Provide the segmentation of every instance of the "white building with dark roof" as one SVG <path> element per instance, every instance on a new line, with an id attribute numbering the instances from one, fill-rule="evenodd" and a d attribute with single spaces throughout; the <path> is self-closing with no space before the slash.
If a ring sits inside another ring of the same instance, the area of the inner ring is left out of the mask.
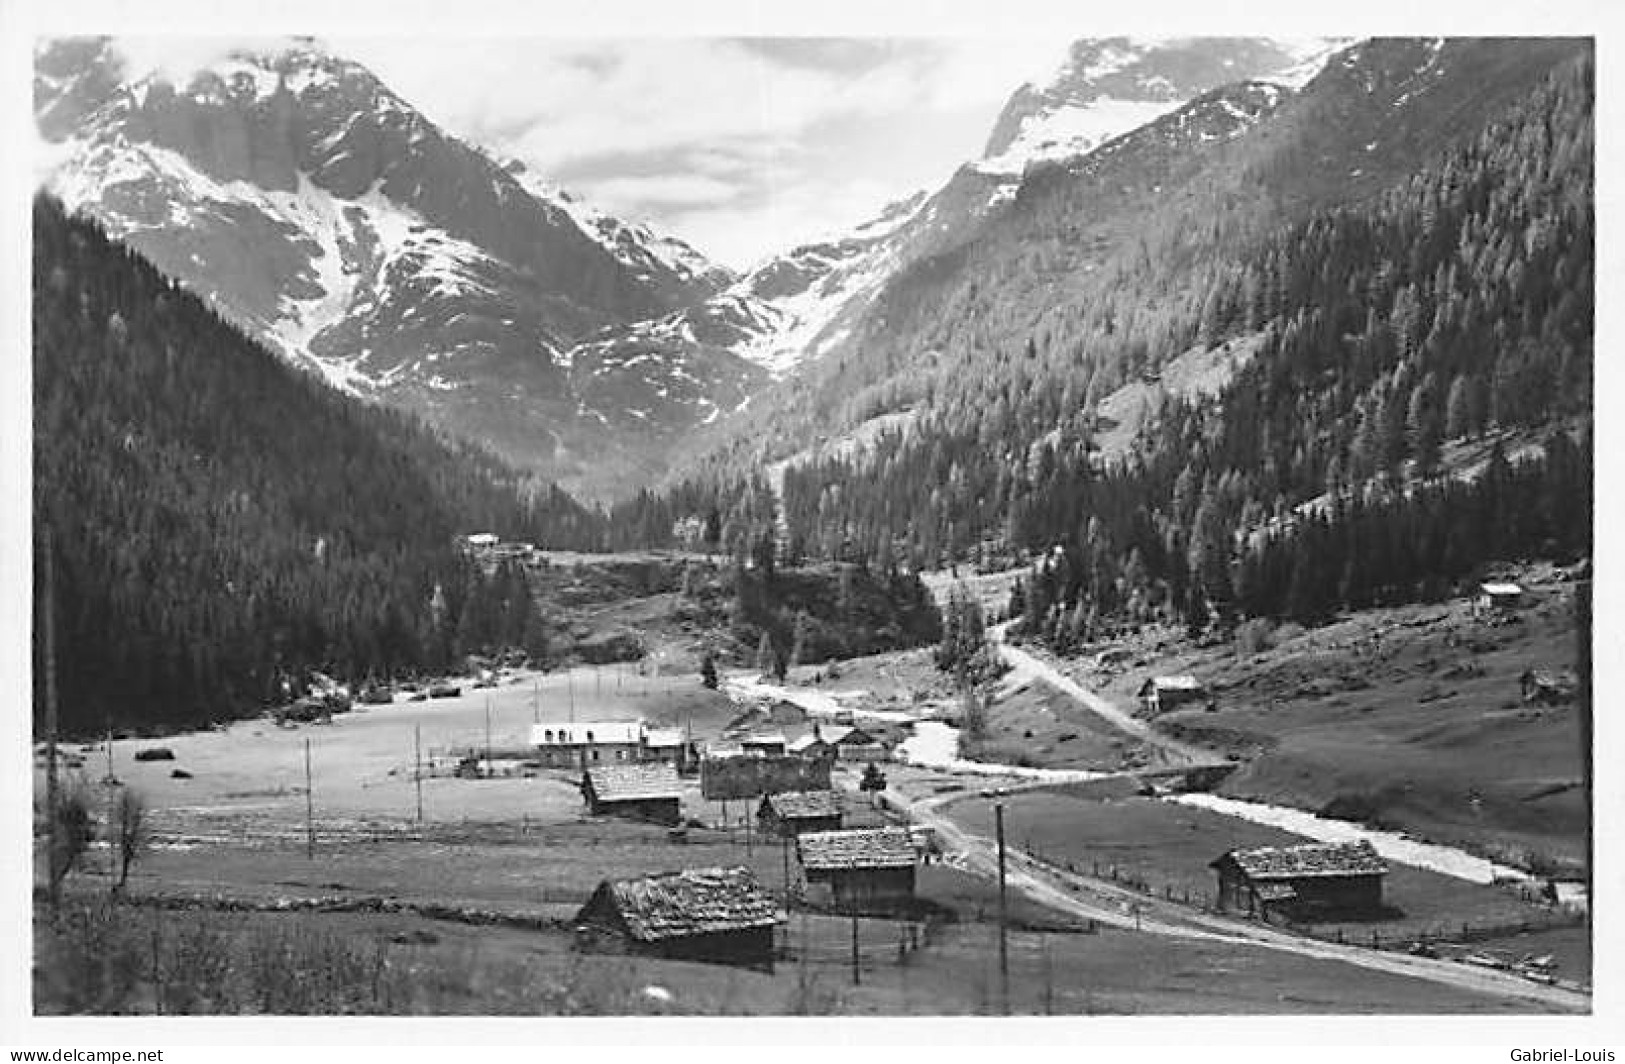
<path id="1" fill-rule="evenodd" d="M 611 721 L 534 723 L 531 729 L 531 745 L 535 748 L 538 761 L 545 767 L 584 767 L 595 764 L 633 763 L 643 759 L 645 728 L 641 722 Z"/>

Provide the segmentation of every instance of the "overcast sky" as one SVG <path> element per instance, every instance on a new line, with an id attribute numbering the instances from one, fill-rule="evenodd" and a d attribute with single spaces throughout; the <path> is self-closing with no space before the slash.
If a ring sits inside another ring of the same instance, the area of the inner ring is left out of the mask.
<path id="1" fill-rule="evenodd" d="M 722 263 L 741 268 L 798 242 L 846 229 L 915 189 L 940 185 L 959 163 L 979 155 L 999 111 L 1016 85 L 1052 73 L 1064 57 L 1065 38 L 736 38 L 448 40 L 429 37 L 381 39 L 325 37 L 330 48 L 361 62 L 435 121 L 458 135 L 524 160 L 531 168 L 607 209 L 672 231 Z"/>

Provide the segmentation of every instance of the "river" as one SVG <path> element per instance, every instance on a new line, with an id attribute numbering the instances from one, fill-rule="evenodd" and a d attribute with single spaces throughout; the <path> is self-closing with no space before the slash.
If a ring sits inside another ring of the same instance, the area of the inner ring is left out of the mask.
<path id="1" fill-rule="evenodd" d="M 1121 773 L 1023 767 L 964 759 L 958 753 L 959 729 L 943 721 L 923 719 L 907 712 L 868 710 L 846 704 L 846 700 L 861 701 L 868 693 L 860 690 L 822 691 L 764 683 L 759 676 L 734 674 L 727 681 L 729 693 L 741 701 L 780 699 L 799 705 L 813 717 L 832 718 L 837 714 L 849 714 L 853 720 L 868 719 L 912 725 L 912 733 L 897 749 L 898 758 L 905 763 L 944 771 L 1061 784 L 1097 780 Z M 1420 841 L 1396 832 L 1373 829 L 1351 822 L 1321 817 L 1308 811 L 1198 792 L 1170 795 L 1163 799 L 1287 831 L 1320 842 L 1368 841 L 1386 860 L 1481 884 L 1503 881 L 1538 882 L 1538 877 L 1454 847 Z M 1582 907 L 1586 904 L 1583 885 L 1559 884 L 1562 903 Z"/>

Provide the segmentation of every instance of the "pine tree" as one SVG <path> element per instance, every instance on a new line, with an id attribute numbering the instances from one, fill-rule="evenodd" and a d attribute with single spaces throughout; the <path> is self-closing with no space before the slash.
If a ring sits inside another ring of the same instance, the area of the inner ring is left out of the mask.
<path id="1" fill-rule="evenodd" d="M 809 642 L 811 637 L 810 624 L 810 619 L 805 609 L 797 612 L 794 623 L 792 647 L 789 659 L 789 666 L 796 667 L 808 663 L 808 657 L 810 650 Z"/>

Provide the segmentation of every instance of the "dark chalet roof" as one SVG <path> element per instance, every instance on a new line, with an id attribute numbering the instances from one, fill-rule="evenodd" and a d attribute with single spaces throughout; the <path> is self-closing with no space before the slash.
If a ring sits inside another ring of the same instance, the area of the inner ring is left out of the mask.
<path id="1" fill-rule="evenodd" d="M 770 927 L 781 921 L 774 899 L 764 891 L 748 867 L 717 867 L 664 873 L 640 878 L 603 881 L 576 920 L 589 923 L 596 902 L 612 905 L 634 940 L 651 942 L 697 935 Z"/>
<path id="2" fill-rule="evenodd" d="M 673 798 L 681 798 L 681 786 L 675 768 L 667 763 L 648 763 L 596 766 L 587 769 L 585 781 L 599 801 L 628 801 Z"/>
<path id="3" fill-rule="evenodd" d="M 821 818 L 841 815 L 842 809 L 839 796 L 833 790 L 786 792 L 768 796 L 763 803 L 780 819 L 789 820 Z"/>
<path id="4" fill-rule="evenodd" d="M 916 859 L 916 852 L 909 831 L 899 828 L 883 828 L 803 833 L 797 840 L 798 855 L 805 869 L 819 871 L 913 867 Z"/>
<path id="5" fill-rule="evenodd" d="M 1231 851 L 1210 863 L 1215 867 L 1231 861 L 1252 881 L 1288 880 L 1316 877 L 1337 877 L 1387 874 L 1388 866 L 1367 840 L 1348 843 L 1316 843 L 1287 847 L 1269 847 L 1243 851 Z"/>

